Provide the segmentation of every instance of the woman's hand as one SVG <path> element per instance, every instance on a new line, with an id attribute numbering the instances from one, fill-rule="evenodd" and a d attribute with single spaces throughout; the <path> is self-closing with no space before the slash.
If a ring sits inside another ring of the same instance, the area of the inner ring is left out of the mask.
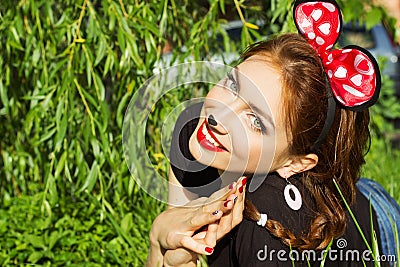
<path id="1" fill-rule="evenodd" d="M 212 248 L 217 244 L 215 243 L 229 232 L 237 225 L 241 222 L 244 205 L 244 197 L 246 178 L 241 178 L 236 185 L 236 191 L 227 197 L 223 202 L 224 212 L 220 220 L 214 223 L 208 224 L 208 227 L 202 231 L 196 233 L 192 238 L 197 242 L 205 245 L 209 248 Z M 187 247 L 181 247 L 173 250 L 167 250 L 164 256 L 164 266 L 196 266 L 197 254 Z M 203 209 L 206 210 L 211 207 L 204 206 Z M 198 254 L 209 254 L 204 252 Z M 209 198 L 216 197 L 214 195 Z"/>
<path id="2" fill-rule="evenodd" d="M 186 248 L 191 251 L 200 254 L 211 254 L 216 241 L 211 242 L 209 238 L 207 242 L 205 242 L 207 231 L 198 231 L 203 227 L 219 221 L 225 215 L 230 214 L 231 218 L 237 213 L 241 213 L 243 207 L 243 197 L 240 191 L 244 191 L 242 185 L 243 177 L 237 183 L 233 183 L 230 187 L 224 188 L 214 194 L 209 198 L 200 198 L 190 202 L 183 207 L 176 207 L 168 209 L 159 215 L 153 223 L 150 238 L 151 245 L 147 264 L 150 266 L 160 266 L 165 250 L 174 250 L 180 248 Z M 221 238 L 230 226 L 230 230 L 234 224 L 232 219 L 226 218 L 223 222 L 220 234 L 216 235 L 215 240 L 219 235 Z M 241 210 L 230 213 L 234 207 L 234 202 L 240 200 L 241 203 L 237 205 Z M 239 191 L 239 195 L 234 194 Z M 194 236 L 196 231 L 199 232 Z"/>
<path id="3" fill-rule="evenodd" d="M 209 198 L 202 197 L 188 203 L 184 206 L 180 207 L 173 207 L 166 210 L 155 218 L 150 234 L 150 241 L 158 242 L 163 249 L 175 249 L 179 247 L 186 247 L 198 253 L 205 253 L 205 246 L 199 246 L 199 244 L 191 238 L 195 232 L 204 226 L 217 221 L 221 218 L 224 212 L 228 212 L 233 206 L 224 207 L 224 202 L 229 196 L 234 194 L 236 190 L 236 182 L 228 188 L 225 188 L 215 193 Z M 221 197 L 221 192 L 223 193 Z"/>
<path id="4" fill-rule="evenodd" d="M 174 250 L 167 250 L 164 255 L 164 259 L 163 266 L 166 267 L 178 266 L 181 267 L 193 267 L 197 266 L 198 254 L 188 249 L 184 248 L 178 248 Z M 210 247 L 210 248 L 216 246 L 216 241 L 218 225 L 217 223 L 212 223 L 208 225 L 207 229 L 208 230 L 198 233 L 192 237 L 200 243 L 203 243 Z"/>
<path id="5" fill-rule="evenodd" d="M 230 187 L 222 189 L 212 196 L 223 193 L 219 201 L 212 198 L 200 198 L 190 202 L 182 207 L 175 207 L 167 209 L 163 212 L 154 220 L 150 234 L 150 246 L 146 266 L 152 267 L 155 266 L 163 266 L 163 257 L 166 250 L 174 250 L 178 248 L 187 248 L 195 253 L 204 254 L 212 254 L 213 248 L 206 245 L 204 243 L 198 242 L 193 238 L 194 233 L 204 226 L 217 221 L 221 218 L 224 211 L 227 212 L 230 208 L 223 205 L 225 199 L 235 192 L 235 183 Z"/>
<path id="6" fill-rule="evenodd" d="M 239 179 L 238 183 L 236 186 L 236 193 L 235 191 L 236 198 L 228 197 L 227 201 L 223 204 L 230 210 L 224 213 L 220 220 L 218 224 L 217 237 L 217 242 L 222 238 L 241 222 L 243 218 L 243 213 L 245 201 L 245 190 L 247 178 L 243 177 L 244 178 Z"/>

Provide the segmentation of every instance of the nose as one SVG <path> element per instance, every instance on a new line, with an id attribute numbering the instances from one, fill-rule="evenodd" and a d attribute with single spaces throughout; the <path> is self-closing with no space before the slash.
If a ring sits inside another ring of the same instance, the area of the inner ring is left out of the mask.
<path id="1" fill-rule="evenodd" d="M 211 114 L 209 115 L 207 120 L 209 125 L 213 126 L 217 126 L 218 124 L 213 115 Z"/>
<path id="2" fill-rule="evenodd" d="M 222 123 L 218 123 L 217 118 L 216 120 L 213 114 L 209 114 L 207 118 L 208 128 L 209 126 L 212 130 L 212 131 L 217 133 L 221 135 L 224 135 L 228 133 L 224 126 L 223 127 Z"/>

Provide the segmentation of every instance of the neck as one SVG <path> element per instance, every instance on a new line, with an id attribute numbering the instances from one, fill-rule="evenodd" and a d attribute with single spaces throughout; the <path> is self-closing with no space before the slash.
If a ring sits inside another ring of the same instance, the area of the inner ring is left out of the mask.
<path id="1" fill-rule="evenodd" d="M 224 170 L 222 170 L 218 169 L 218 172 L 221 179 L 221 188 L 225 187 L 232 183 L 232 182 L 236 182 L 240 179 L 238 178 L 245 176 L 249 178 L 250 177 L 252 177 L 252 174 L 237 172 L 231 172 Z"/>

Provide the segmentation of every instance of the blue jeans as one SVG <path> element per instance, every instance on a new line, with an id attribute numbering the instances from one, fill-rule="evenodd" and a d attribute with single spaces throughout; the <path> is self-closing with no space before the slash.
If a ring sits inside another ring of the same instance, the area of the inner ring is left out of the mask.
<path id="1" fill-rule="evenodd" d="M 368 199 L 370 199 L 372 206 L 376 212 L 380 235 L 381 242 L 380 247 L 381 247 L 382 255 L 396 255 L 396 261 L 398 263 L 397 252 L 400 248 L 397 247 L 397 243 L 395 235 L 395 227 L 397 228 L 397 232 L 400 233 L 400 206 L 388 193 L 380 184 L 372 180 L 364 178 L 361 178 L 357 184 L 357 186 L 361 193 Z"/>

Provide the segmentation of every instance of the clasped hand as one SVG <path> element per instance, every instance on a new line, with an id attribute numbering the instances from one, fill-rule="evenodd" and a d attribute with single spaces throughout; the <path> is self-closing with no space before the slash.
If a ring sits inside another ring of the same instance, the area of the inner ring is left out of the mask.
<path id="1" fill-rule="evenodd" d="M 165 266 L 196 266 L 197 254 L 211 255 L 217 242 L 242 221 L 242 214 L 244 206 L 244 197 L 246 178 L 242 177 L 231 185 L 216 192 L 208 198 L 204 197 L 194 200 L 181 207 L 173 207 L 166 210 L 158 216 L 153 223 L 150 235 L 151 246 L 147 266 L 155 266 L 150 264 L 152 255 L 156 253 L 154 250 L 159 250 L 163 255 L 163 263 L 160 262 L 156 265 Z"/>

